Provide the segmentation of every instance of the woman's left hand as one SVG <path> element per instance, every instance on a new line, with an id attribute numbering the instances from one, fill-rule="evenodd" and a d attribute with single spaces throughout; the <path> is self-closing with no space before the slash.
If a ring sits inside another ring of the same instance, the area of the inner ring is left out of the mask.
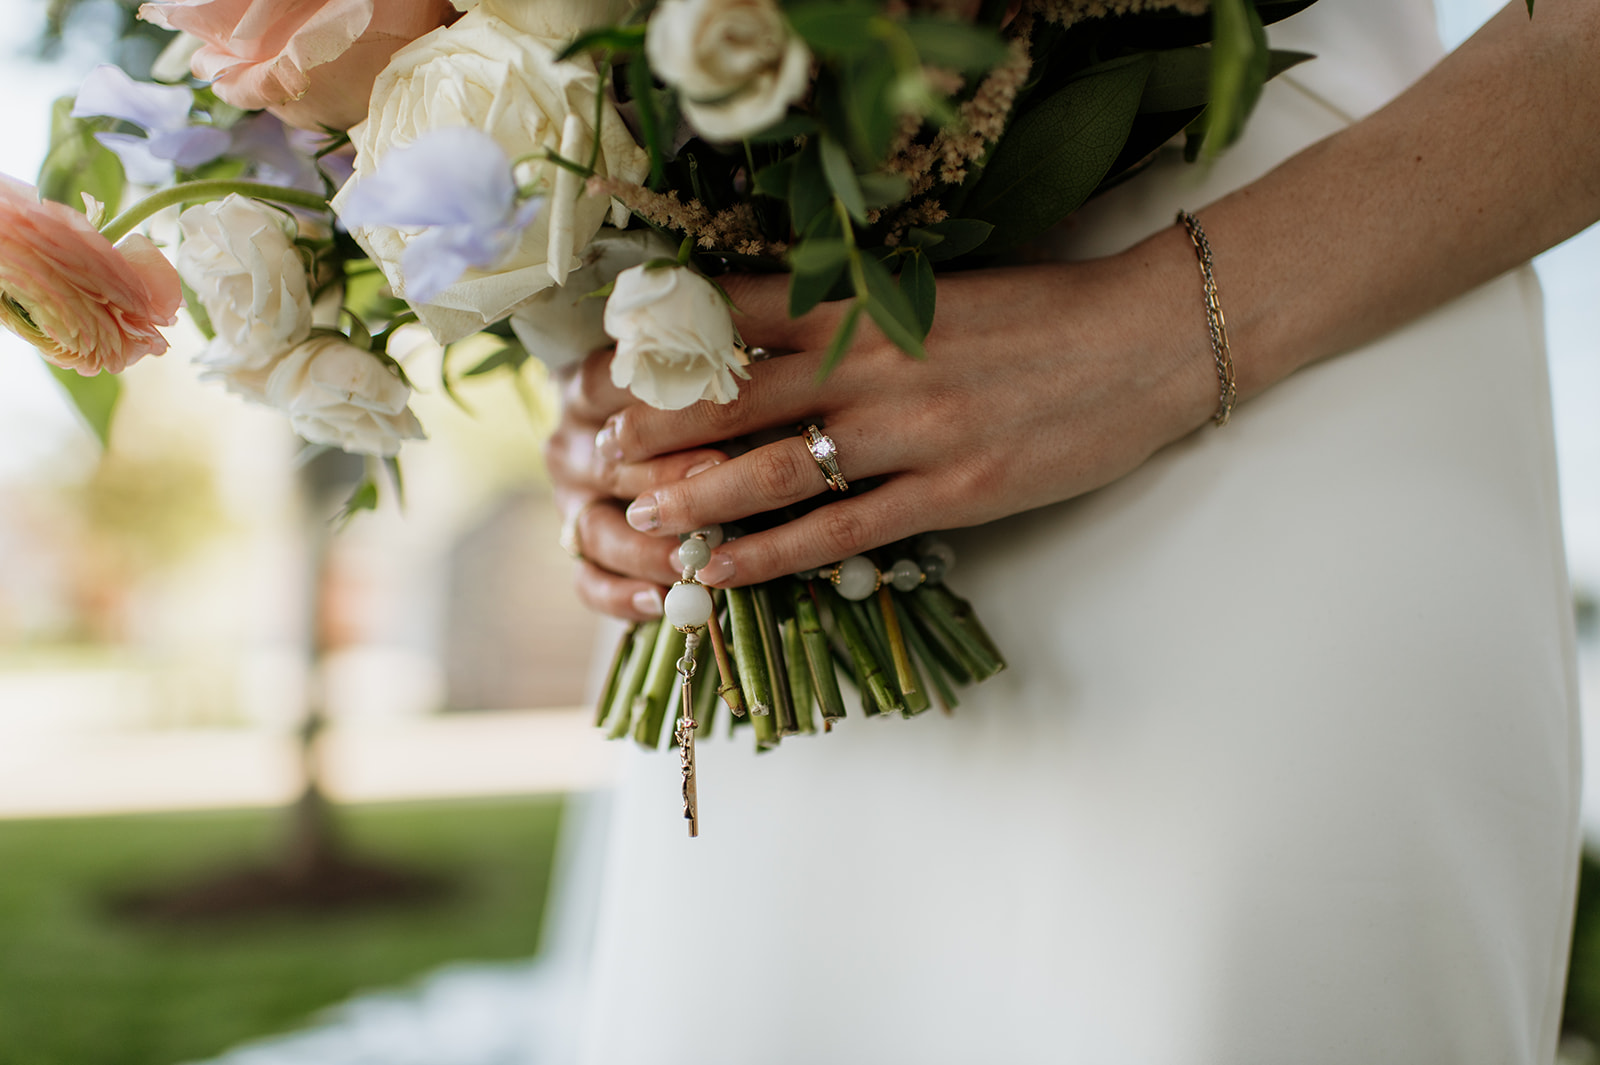
<path id="1" fill-rule="evenodd" d="M 785 315 L 785 277 L 739 277 L 723 279 L 742 313 L 735 317 L 746 343 L 793 354 L 756 363 L 734 402 L 666 412 L 635 403 L 610 418 L 596 440 L 606 462 L 635 463 L 769 429 L 819 425 L 835 441 L 840 470 L 849 482 L 877 479 L 872 489 L 831 501 L 786 524 L 738 538 L 718 548 L 699 579 L 722 586 L 756 583 L 815 567 L 926 531 L 974 525 L 1067 498 L 1106 484 L 1141 464 L 1154 450 L 1202 425 L 1215 409 L 1217 389 L 1192 249 L 1176 227 L 1119 256 L 1087 263 L 1026 266 L 946 275 L 940 280 L 938 311 L 923 363 L 907 357 L 864 321 L 851 352 L 824 382 L 815 377 L 844 305 L 825 305 L 797 320 Z M 664 537 L 777 509 L 829 491 L 818 465 L 797 433 L 636 497 L 626 513 L 633 528 Z"/>

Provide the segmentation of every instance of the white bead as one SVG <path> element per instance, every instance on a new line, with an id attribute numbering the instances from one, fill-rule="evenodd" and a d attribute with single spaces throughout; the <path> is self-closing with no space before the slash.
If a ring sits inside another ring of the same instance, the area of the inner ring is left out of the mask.
<path id="1" fill-rule="evenodd" d="M 877 569 L 870 560 L 860 555 L 847 558 L 839 563 L 836 584 L 837 589 L 844 598 L 857 601 L 866 599 L 877 590 L 879 577 Z"/>
<path id="2" fill-rule="evenodd" d="M 915 590 L 922 580 L 922 572 L 917 563 L 909 559 L 900 559 L 893 564 L 890 574 L 889 579 L 895 589 L 902 592 L 909 592 Z"/>
<path id="3" fill-rule="evenodd" d="M 709 562 L 711 555 L 711 546 L 705 541 L 691 538 L 683 542 L 678 549 L 680 565 L 686 569 L 695 570 L 702 568 Z"/>
<path id="4" fill-rule="evenodd" d="M 715 548 L 724 542 L 724 529 L 717 523 L 701 527 L 681 536 L 681 540 L 686 542 L 692 539 L 703 539 L 709 548 Z"/>
<path id="5" fill-rule="evenodd" d="M 713 605 L 710 591 L 701 584 L 680 582 L 670 588 L 665 596 L 664 611 L 668 623 L 679 629 L 695 628 L 707 624 L 712 614 Z"/>

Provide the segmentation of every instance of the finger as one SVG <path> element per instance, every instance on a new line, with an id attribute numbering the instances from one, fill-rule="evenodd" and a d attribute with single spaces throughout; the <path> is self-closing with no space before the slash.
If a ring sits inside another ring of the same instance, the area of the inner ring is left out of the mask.
<path id="1" fill-rule="evenodd" d="M 821 304 L 800 318 L 789 318 L 789 274 L 770 275 L 730 275 L 720 279 L 735 307 L 734 322 L 744 343 L 748 346 L 766 348 L 776 353 L 825 348 L 848 305 L 846 301 Z"/>
<path id="2" fill-rule="evenodd" d="M 642 533 L 630 527 L 624 519 L 621 509 L 610 500 L 588 504 L 579 514 L 576 525 L 576 545 L 583 559 L 616 575 L 660 585 L 672 584 L 680 574 L 671 559 L 671 552 L 677 545 L 675 541 Z"/>
<path id="3" fill-rule="evenodd" d="M 616 575 L 586 561 L 579 563 L 575 578 L 575 586 L 579 599 L 592 610 L 631 621 L 648 621 L 662 617 L 663 590 L 655 584 Z"/>
<path id="4" fill-rule="evenodd" d="M 612 383 L 610 372 L 613 348 L 601 348 L 590 353 L 563 387 L 563 408 L 572 418 L 597 425 L 635 400 L 627 390 L 619 388 Z"/>
<path id="5" fill-rule="evenodd" d="M 742 382 L 736 399 L 726 404 L 701 402 L 679 411 L 661 411 L 637 402 L 609 418 L 596 439 L 598 449 L 619 461 L 642 461 L 658 455 L 711 445 L 776 425 L 813 421 L 833 408 L 850 390 L 836 387 L 826 391 L 815 378 L 820 356 L 814 352 L 804 352 L 751 365 L 749 380 Z"/>
<path id="6" fill-rule="evenodd" d="M 677 452 L 641 463 L 625 463 L 612 467 L 606 487 L 608 494 L 628 500 L 696 475 L 727 461 L 728 457 L 724 452 L 713 449 L 693 449 L 685 452 Z"/>
<path id="7" fill-rule="evenodd" d="M 562 423 L 546 443 L 544 456 L 547 468 L 554 484 L 559 487 L 580 492 L 586 498 L 577 500 L 580 505 L 588 496 L 613 494 L 605 490 L 613 469 L 613 464 L 601 461 L 595 445 L 595 430 L 572 422 L 564 417 Z"/>
<path id="8" fill-rule="evenodd" d="M 627 509 L 627 522 L 642 532 L 661 534 L 684 533 L 708 524 L 734 521 L 754 514 L 777 510 L 830 490 L 826 478 L 804 439 L 797 435 L 770 443 L 678 482 L 663 485 L 634 499 Z M 847 479 L 890 473 L 901 467 L 881 436 L 846 427 L 833 428 L 841 474 Z"/>
<path id="9" fill-rule="evenodd" d="M 790 522 L 726 542 L 715 550 L 710 563 L 699 571 L 698 578 L 706 584 L 727 587 L 757 583 L 809 569 L 830 565 L 850 556 L 927 531 L 929 514 L 934 512 L 926 480 L 906 475 L 893 478 L 874 490 L 830 503 Z"/>

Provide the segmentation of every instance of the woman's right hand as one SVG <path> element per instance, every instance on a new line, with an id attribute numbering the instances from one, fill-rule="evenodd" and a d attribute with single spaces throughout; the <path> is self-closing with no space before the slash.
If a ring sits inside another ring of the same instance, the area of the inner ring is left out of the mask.
<path id="1" fill-rule="evenodd" d="M 608 418 L 635 400 L 630 393 L 613 385 L 610 378 L 611 349 L 599 349 L 564 374 L 562 416 L 546 447 L 546 460 L 564 525 L 582 556 L 576 566 L 575 585 L 580 599 L 591 609 L 628 620 L 660 618 L 665 587 L 679 578 L 674 541 L 637 532 L 624 519 L 626 502 L 665 484 L 676 482 L 705 464 L 723 461 L 727 456 L 713 449 L 699 448 L 658 457 L 644 463 L 617 463 L 615 441 L 601 435 Z"/>

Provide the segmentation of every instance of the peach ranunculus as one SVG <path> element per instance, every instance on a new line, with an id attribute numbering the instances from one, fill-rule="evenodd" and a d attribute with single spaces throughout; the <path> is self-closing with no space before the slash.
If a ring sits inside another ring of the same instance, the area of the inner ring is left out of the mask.
<path id="1" fill-rule="evenodd" d="M 134 233 L 114 247 L 84 215 L 63 204 L 39 200 L 34 187 L 0 174 L 0 323 L 36 346 L 48 362 L 88 377 L 103 371 L 119 372 L 146 355 L 161 355 L 169 346 L 157 327 L 173 324 L 182 299 L 178 272 L 148 238 Z"/>
<path id="2" fill-rule="evenodd" d="M 372 84 L 395 50 L 455 18 L 455 10 L 447 0 L 167 0 L 142 4 L 140 17 L 166 28 L 187 32 L 206 42 L 193 56 L 191 68 L 196 77 L 210 81 L 218 97 L 247 110 L 267 109 L 293 127 L 346 129 L 364 119 Z"/>

